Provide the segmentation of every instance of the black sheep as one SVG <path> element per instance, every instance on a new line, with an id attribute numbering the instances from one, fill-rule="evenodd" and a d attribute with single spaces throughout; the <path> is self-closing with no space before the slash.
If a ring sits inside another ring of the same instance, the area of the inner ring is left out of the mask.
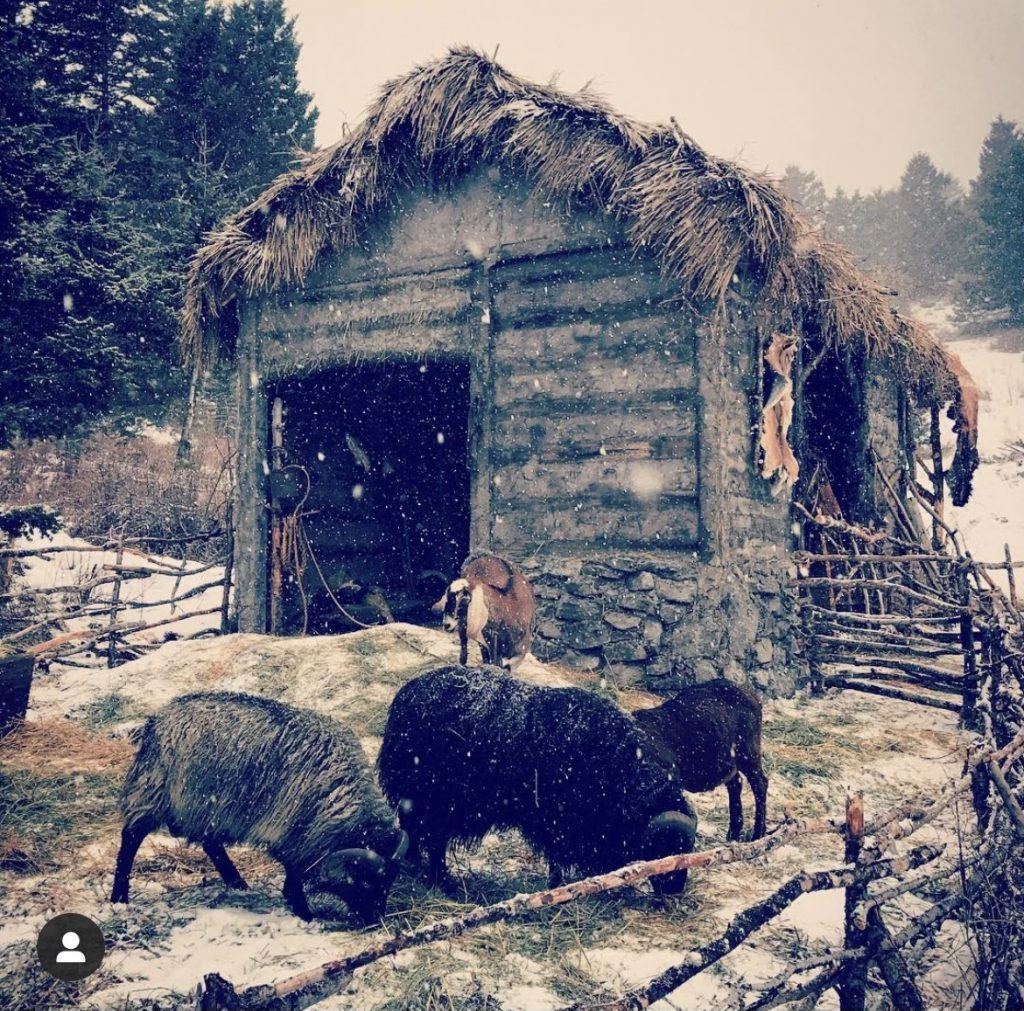
<path id="1" fill-rule="evenodd" d="M 579 688 L 544 688 L 525 683 L 495 667 L 469 668 L 453 665 L 434 670 L 407 683 L 394 697 L 378 761 L 381 787 L 410 837 L 410 849 L 426 850 L 433 880 L 446 877 L 446 854 L 449 843 L 475 844 L 491 829 L 515 828 L 548 860 L 553 885 L 573 870 L 584 876 L 605 872 L 634 861 L 692 851 L 697 817 L 671 772 L 648 756 L 637 724 L 610 702 Z M 659 891 L 678 892 L 685 886 L 686 870 L 654 879 Z"/>

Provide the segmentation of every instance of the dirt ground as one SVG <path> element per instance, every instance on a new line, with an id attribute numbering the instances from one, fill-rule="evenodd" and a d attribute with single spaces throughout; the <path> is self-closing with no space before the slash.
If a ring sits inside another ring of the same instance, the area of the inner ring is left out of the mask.
<path id="1" fill-rule="evenodd" d="M 239 848 L 234 855 L 251 891 L 228 892 L 200 850 L 163 835 L 150 836 L 140 852 L 128 907 L 107 902 L 120 829 L 116 803 L 120 780 L 134 750 L 129 736 L 145 715 L 174 695 L 201 687 L 252 691 L 331 713 L 357 730 L 370 757 L 375 755 L 390 699 L 404 681 L 456 656 L 454 643 L 442 633 L 411 626 L 387 626 L 345 636 L 280 640 L 250 635 L 170 643 L 143 659 L 110 671 L 54 667 L 35 679 L 29 723 L 0 743 L 0 990 L 13 1010 L 76 1007 L 158 1010 L 189 1005 L 196 986 L 205 973 L 217 971 L 239 987 L 280 980 L 415 925 L 546 885 L 546 868 L 515 835 L 489 836 L 474 854 L 459 853 L 452 862 L 462 893 L 451 897 L 404 876 L 396 883 L 383 926 L 358 930 L 342 910 L 338 920 L 303 923 L 291 914 L 281 898 L 282 873 L 274 862 L 259 852 Z M 693 873 L 682 897 L 658 899 L 646 888 L 591 898 L 403 953 L 359 970 L 344 992 L 317 1005 L 325 1011 L 481 1008 L 540 1011 L 623 992 L 682 959 L 692 947 L 720 933 L 731 916 L 804 867 L 823 868 L 843 863 L 839 839 L 809 836 L 753 862 Z M 769 827 L 785 816 L 842 816 L 847 790 L 863 790 L 868 819 L 904 798 L 933 792 L 960 773 L 963 742 L 952 714 L 844 691 L 822 699 L 771 701 L 765 706 L 765 746 L 769 788 Z M 735 980 L 765 981 L 796 956 L 841 942 L 842 892 L 807 895 L 717 966 L 691 981 L 656 1008 L 708 1007 L 727 997 Z M 49 916 L 68 911 L 82 912 L 99 922 L 108 940 L 108 954 L 100 971 L 79 985 L 55 983 L 38 968 L 33 951 L 35 935 Z M 956 930 L 947 929 L 924 984 L 931 1007 L 957 1007 L 961 974 L 969 970 L 969 950 Z M 694 797 L 701 818 L 698 849 L 725 842 L 727 807 L 725 789 Z M 543 684 L 583 683 L 585 676 L 528 662 L 520 673 Z M 955 859 L 957 824 L 953 815 L 912 840 L 951 842 L 946 859 Z M 638 693 L 621 693 L 617 700 L 628 709 L 650 702 Z M 752 822 L 752 795 L 743 791 L 748 825 Z M 908 900 L 902 915 L 912 917 L 915 899 Z"/>

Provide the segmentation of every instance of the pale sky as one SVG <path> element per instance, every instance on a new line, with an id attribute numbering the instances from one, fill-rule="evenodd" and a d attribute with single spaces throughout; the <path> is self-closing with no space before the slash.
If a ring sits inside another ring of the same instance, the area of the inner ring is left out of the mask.
<path id="1" fill-rule="evenodd" d="M 320 108 L 318 143 L 325 146 L 340 138 L 343 122 L 357 123 L 382 83 L 462 42 L 492 54 L 512 73 L 545 83 L 557 75 L 561 88 L 576 90 L 589 81 L 622 113 L 641 120 L 665 122 L 674 114 L 684 130 L 711 152 L 780 175 L 790 162 L 815 171 L 829 188 L 868 190 L 896 185 L 909 157 L 921 150 L 964 183 L 976 174 L 979 148 L 991 121 L 999 114 L 1024 124 L 1024 0 L 504 0 L 285 0 L 302 44 L 299 77 Z"/>

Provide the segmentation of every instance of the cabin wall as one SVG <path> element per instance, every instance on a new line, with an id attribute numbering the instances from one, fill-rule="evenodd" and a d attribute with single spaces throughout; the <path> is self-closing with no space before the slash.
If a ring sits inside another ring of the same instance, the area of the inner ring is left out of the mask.
<path id="1" fill-rule="evenodd" d="M 636 256 L 612 221 L 549 206 L 489 169 L 453 194 L 408 193 L 356 250 L 323 262 L 301 287 L 249 304 L 240 345 L 248 356 L 249 383 L 240 382 L 240 412 L 266 411 L 258 391 L 277 379 L 369 359 L 462 356 L 470 365 L 471 544 L 506 555 L 522 564 L 536 587 L 539 610 L 537 655 L 603 670 L 617 680 L 671 690 L 686 681 L 723 674 L 783 693 L 792 687 L 792 639 L 786 583 L 788 511 L 754 470 L 759 402 L 756 329 L 743 313 L 748 300 L 739 291 L 713 327 L 681 305 L 676 286 L 661 276 L 656 264 Z M 239 482 L 239 513 L 247 513 L 247 537 L 265 537 L 263 454 L 248 453 L 249 479 Z M 257 551 L 238 590 L 240 626 L 257 631 L 266 628 Z M 259 438 L 259 423 L 251 416 L 242 429 Z"/>

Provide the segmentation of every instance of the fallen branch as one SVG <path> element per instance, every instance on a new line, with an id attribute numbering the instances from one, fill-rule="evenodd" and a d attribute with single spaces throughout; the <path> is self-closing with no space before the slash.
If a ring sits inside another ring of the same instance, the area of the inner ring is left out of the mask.
<path id="1" fill-rule="evenodd" d="M 822 607 L 809 601 L 801 601 L 800 606 L 802 610 L 809 610 L 826 616 L 837 621 L 856 624 L 909 626 L 922 625 L 959 625 L 959 614 L 914 616 L 915 615 L 869 615 L 846 611 L 839 611 Z"/>
<path id="2" fill-rule="evenodd" d="M 825 634 L 815 634 L 819 643 L 842 650 L 873 650 L 878 652 L 929 658 L 937 658 L 953 656 L 960 656 L 959 651 L 952 651 L 937 644 L 920 645 L 910 642 L 893 639 L 886 641 L 868 638 L 854 638 Z M 949 676 L 947 672 L 931 668 L 926 672 Z M 891 661 L 878 661 L 888 663 Z"/>
<path id="3" fill-rule="evenodd" d="M 898 593 L 908 599 L 922 603 L 938 611 L 948 613 L 959 612 L 959 606 L 926 593 L 911 589 L 901 583 L 874 579 L 856 578 L 802 577 L 792 581 L 802 587 L 827 587 L 845 589 L 852 592 L 857 589 L 879 589 Z"/>
<path id="4" fill-rule="evenodd" d="M 961 708 L 960 704 L 949 700 L 935 698 L 921 694 L 901 690 L 882 685 L 860 682 L 838 675 L 824 675 L 824 682 L 826 686 L 854 690 L 932 707 L 958 713 Z"/>
<path id="5" fill-rule="evenodd" d="M 176 604 L 187 599 L 200 595 L 210 589 L 223 586 L 224 580 L 218 579 L 193 588 L 174 597 L 152 601 L 122 601 L 118 606 L 123 610 L 138 610 L 160 606 Z M 93 603 L 101 603 L 99 600 Z"/>
<path id="6" fill-rule="evenodd" d="M 762 1011 L 814 994 L 819 997 L 824 991 L 837 984 L 848 966 L 852 966 L 865 960 L 870 954 L 864 947 L 856 949 L 846 949 L 804 959 L 780 973 L 761 988 L 761 995 L 752 1002 L 739 1005 L 740 1011 Z M 795 973 L 828 964 L 829 969 L 810 980 L 788 990 L 783 988 Z"/>
<path id="7" fill-rule="evenodd" d="M 820 662 L 837 668 L 832 673 L 837 676 L 846 676 L 870 682 L 880 681 L 901 684 L 908 687 L 920 687 L 935 692 L 961 696 L 961 690 L 957 685 L 946 682 L 899 670 L 875 667 L 860 667 L 857 659 L 851 657 L 829 656 L 820 657 Z"/>
<path id="8" fill-rule="evenodd" d="M 1018 837 L 1024 840 L 1024 812 L 1012 792 L 998 763 L 989 758 L 987 765 L 989 775 L 1003 801 L 1004 807 L 1016 830 Z"/>
<path id="9" fill-rule="evenodd" d="M 641 1011 L 671 993 L 693 977 L 734 950 L 754 932 L 802 896 L 817 891 L 845 888 L 899 874 L 937 859 L 945 848 L 922 846 L 901 857 L 877 861 L 859 868 L 845 867 L 824 871 L 802 872 L 791 878 L 767 898 L 737 914 L 721 936 L 690 951 L 682 961 L 664 971 L 644 986 L 628 993 L 613 1003 L 601 1002 L 602 1011 Z M 584 1011 L 586 1004 L 574 1004 L 561 1011 Z M 843 957 L 861 957 L 862 950 L 855 956 L 837 952 L 830 960 Z M 787 975 L 799 970 L 792 968 Z"/>
<path id="10" fill-rule="evenodd" d="M 52 652 L 67 642 L 93 637 L 91 644 L 78 651 L 83 651 L 107 640 L 110 636 L 121 637 L 176 623 L 190 618 L 219 613 L 220 609 L 219 606 L 181 614 L 150 623 L 121 624 L 100 630 L 92 629 L 66 633 L 53 639 L 27 648 L 25 652 L 38 656 Z"/>
<path id="11" fill-rule="evenodd" d="M 203 564 L 193 569 L 171 569 L 160 565 L 140 566 L 109 564 L 103 564 L 100 568 L 104 571 L 117 572 L 122 574 L 122 578 L 127 578 L 131 574 L 135 574 L 137 578 L 152 576 L 170 576 L 178 578 L 185 576 L 196 575 L 224 565 L 225 560 L 217 560 L 207 564 Z"/>
<path id="12" fill-rule="evenodd" d="M 895 1007 L 902 1011 L 925 1011 L 925 1004 L 902 953 L 894 946 L 892 937 L 886 927 L 878 907 L 874 906 L 868 911 L 866 937 L 868 944 L 877 954 L 875 960 L 892 996 Z"/>
<path id="13" fill-rule="evenodd" d="M 275 984 L 252 987 L 239 992 L 217 973 L 204 976 L 204 991 L 212 996 L 208 1002 L 202 994 L 197 1007 L 201 1011 L 224 1011 L 272 1008 L 276 1011 L 289 1011 L 309 1006 L 307 999 L 314 991 L 319 994 L 325 981 L 333 980 L 335 984 L 323 996 L 335 991 L 356 969 L 407 948 L 459 935 L 471 928 L 524 915 L 534 910 L 562 904 L 587 896 L 636 884 L 656 875 L 687 869 L 716 867 L 761 856 L 794 837 L 811 834 L 837 834 L 843 830 L 841 824 L 829 819 L 802 819 L 783 824 L 772 834 L 748 843 L 729 845 L 706 851 L 635 863 L 611 872 L 536 893 L 518 895 L 493 905 L 476 907 L 465 914 L 426 924 L 406 934 L 399 934 L 350 957 L 327 963 Z"/>

